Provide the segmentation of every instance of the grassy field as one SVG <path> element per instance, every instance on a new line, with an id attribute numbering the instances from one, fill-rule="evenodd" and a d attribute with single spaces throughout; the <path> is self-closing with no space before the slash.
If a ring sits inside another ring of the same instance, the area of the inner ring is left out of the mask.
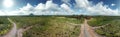
<path id="1" fill-rule="evenodd" d="M 4 35 L 5 34 L 11 29 L 12 25 L 8 20 L 6 17 L 0 17 L 0 36 Z"/>
<path id="2" fill-rule="evenodd" d="M 24 28 L 26 28 L 31 26 L 33 27 L 23 33 L 23 37 L 78 37 L 80 33 L 80 24 L 83 23 L 84 19 L 83 21 L 83 18 L 78 19 L 78 18 L 71 17 L 69 16 L 70 17 L 65 17 L 51 16 L 13 16 L 8 18 L 12 19 L 17 25 L 17 29 Z M 88 23 L 90 26 L 97 27 L 105 25 L 106 26 L 95 29 L 95 33 L 96 32 L 101 35 L 108 37 L 120 37 L 120 17 L 118 16 L 93 16 L 90 20 L 89 22 L 88 20 Z M 0 36 L 5 35 L 3 34 L 9 33 L 7 32 L 11 29 L 12 25 L 8 20 L 7 17 L 0 17 Z"/>
<path id="3" fill-rule="evenodd" d="M 97 33 L 107 37 L 120 37 L 120 17 L 118 16 L 96 16 L 92 18 L 91 21 L 88 22 L 90 25 L 94 27 L 106 25 L 103 27 L 101 27 L 95 30 Z"/>
<path id="4" fill-rule="evenodd" d="M 18 30 L 20 28 L 25 28 L 31 26 L 32 26 L 32 28 L 23 33 L 23 37 L 78 37 L 80 32 L 80 24 L 81 24 L 83 20 L 74 18 L 64 17 L 53 17 L 51 16 L 41 17 L 37 16 L 39 17 L 11 17 L 9 18 L 13 19 L 14 22 L 17 23 Z"/>

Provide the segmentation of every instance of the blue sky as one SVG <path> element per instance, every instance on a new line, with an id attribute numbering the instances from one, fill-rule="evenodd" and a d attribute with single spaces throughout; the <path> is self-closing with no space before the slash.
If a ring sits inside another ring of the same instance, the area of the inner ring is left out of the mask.
<path id="1" fill-rule="evenodd" d="M 74 15 L 72 14 L 77 15 L 81 15 L 79 14 L 88 15 L 119 15 L 120 11 L 119 12 L 120 8 L 119 10 L 120 3 L 119 5 L 120 0 L 9 0 L 12 1 L 13 5 L 10 7 L 8 7 L 4 6 L 3 2 L 6 0 L 0 0 L 0 12 L 1 14 L 0 15 L 30 15 L 28 14 L 32 13 L 36 15 Z M 8 5 L 10 5 L 9 3 Z"/>
<path id="2" fill-rule="evenodd" d="M 100 3 L 98 2 L 103 2 L 105 4 L 103 5 L 108 5 L 110 8 L 115 9 L 119 7 L 119 4 L 120 0 L 88 0 L 91 1 L 95 4 Z M 115 6 L 111 6 L 111 4 L 115 4 Z"/>

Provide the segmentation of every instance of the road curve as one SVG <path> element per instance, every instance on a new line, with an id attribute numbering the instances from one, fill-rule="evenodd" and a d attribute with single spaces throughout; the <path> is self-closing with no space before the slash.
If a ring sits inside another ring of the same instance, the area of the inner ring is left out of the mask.
<path id="1" fill-rule="evenodd" d="M 32 26 L 28 26 L 30 27 L 26 27 L 25 29 L 22 28 L 18 29 L 17 33 L 17 37 L 23 37 L 23 32 L 27 31 L 28 29 L 32 28 Z"/>
<path id="2" fill-rule="evenodd" d="M 12 30 L 11 28 L 10 32 L 3 36 L 4 37 L 16 37 L 16 32 L 17 30 L 16 23 L 15 23 L 9 18 L 8 17 L 8 21 L 11 21 L 9 22 L 13 24 Z"/>
<path id="3" fill-rule="evenodd" d="M 98 34 L 96 34 L 92 28 L 92 27 L 87 24 L 87 20 L 85 19 L 83 24 L 81 26 L 81 32 L 79 36 L 80 37 L 99 37 Z"/>

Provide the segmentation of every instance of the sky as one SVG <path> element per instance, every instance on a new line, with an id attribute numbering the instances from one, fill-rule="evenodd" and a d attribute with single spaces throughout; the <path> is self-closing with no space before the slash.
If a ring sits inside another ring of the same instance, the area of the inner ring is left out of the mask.
<path id="1" fill-rule="evenodd" d="M 0 0 L 0 14 L 1 16 L 10 15 L 28 15 L 32 13 L 32 14 L 37 15 L 120 15 L 120 10 L 119 12 L 120 8 L 120 2 L 119 4 L 120 0 Z"/>

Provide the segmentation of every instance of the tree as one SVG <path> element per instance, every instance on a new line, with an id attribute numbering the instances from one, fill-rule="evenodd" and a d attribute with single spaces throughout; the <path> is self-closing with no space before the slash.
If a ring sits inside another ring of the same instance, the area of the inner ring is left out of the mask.
<path id="1" fill-rule="evenodd" d="M 34 16 L 33 12 L 32 14 L 31 12 L 30 16 Z"/>

